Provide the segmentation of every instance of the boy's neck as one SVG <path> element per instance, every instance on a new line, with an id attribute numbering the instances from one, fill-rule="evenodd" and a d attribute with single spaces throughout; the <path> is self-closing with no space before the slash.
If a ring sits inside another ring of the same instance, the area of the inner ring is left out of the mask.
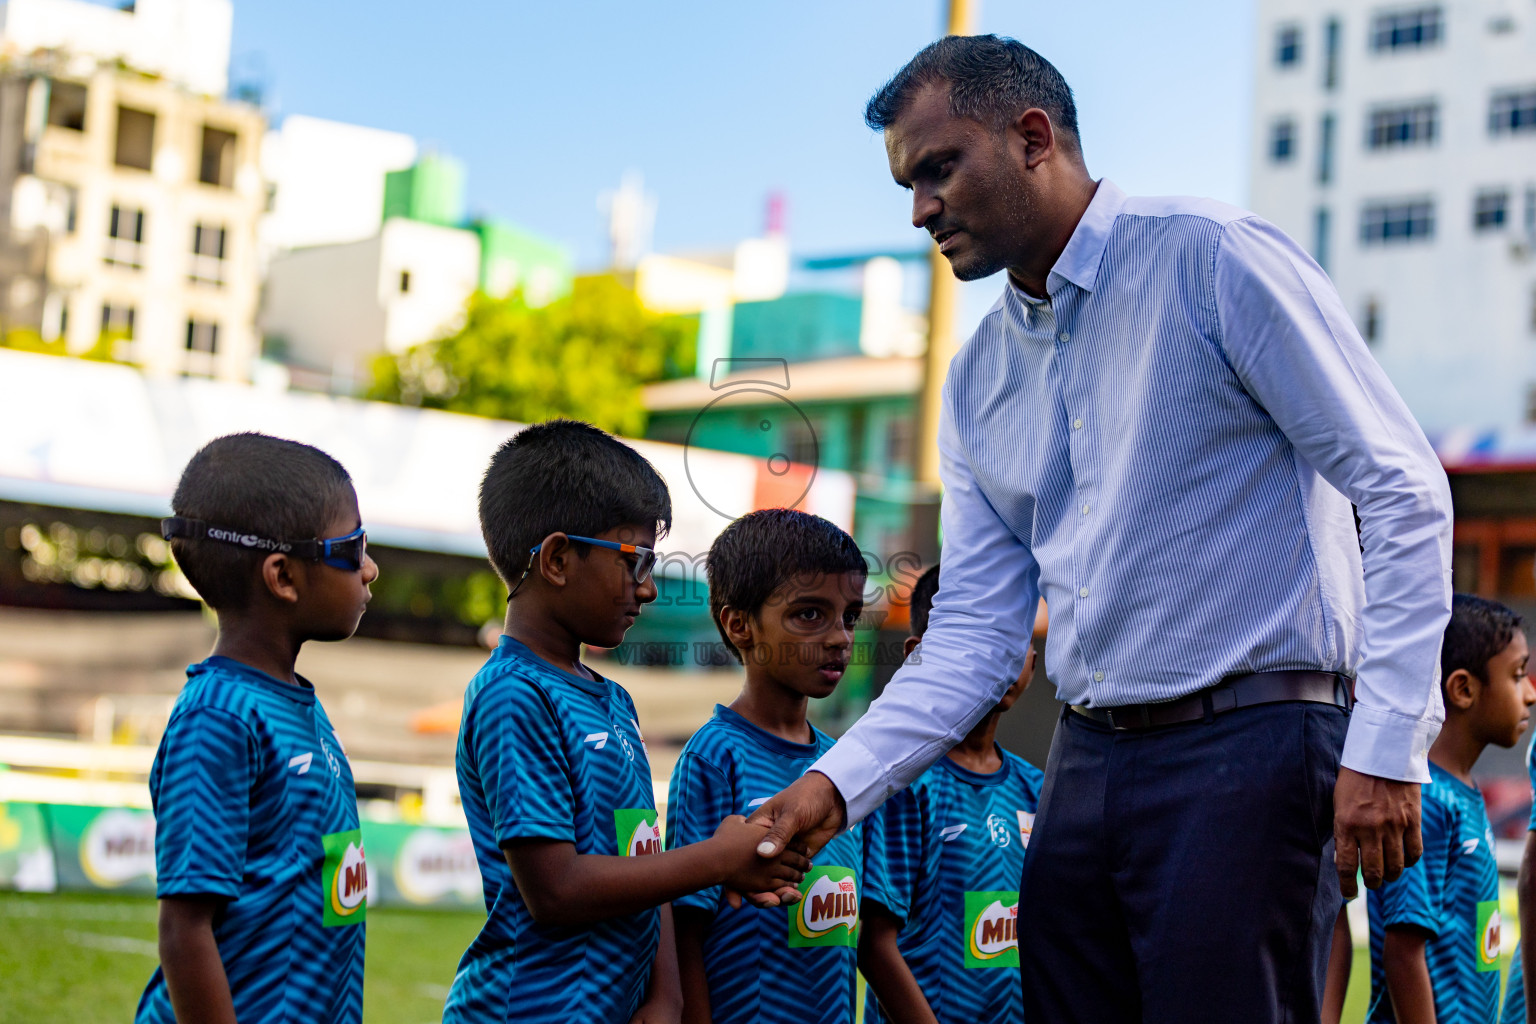
<path id="1" fill-rule="evenodd" d="M 808 698 L 802 694 L 796 693 L 766 677 L 758 666 L 749 666 L 742 691 L 729 707 L 754 725 L 773 735 L 790 742 L 804 744 L 812 742 L 813 734 L 807 720 Z"/>
<path id="2" fill-rule="evenodd" d="M 949 759 L 961 767 L 979 774 L 991 774 L 1001 770 L 1003 763 L 995 742 L 995 734 L 1001 714 L 994 710 L 983 718 L 948 754 Z"/>
<path id="3" fill-rule="evenodd" d="M 253 668 L 283 682 L 299 685 L 295 670 L 297 656 L 303 643 L 276 623 L 268 622 L 257 616 L 250 617 L 220 613 L 219 618 L 219 629 L 212 655 L 228 658 Z"/>
<path id="4" fill-rule="evenodd" d="M 1449 711 L 1443 725 L 1428 754 L 1431 761 L 1464 783 L 1473 785 L 1472 768 L 1487 745 L 1486 741 L 1477 738 L 1472 732 L 1471 724 L 1465 715 Z"/>
<path id="5" fill-rule="evenodd" d="M 524 607 L 515 600 L 508 604 L 503 631 L 523 644 L 539 657 L 555 667 L 580 677 L 589 678 L 593 675 L 580 664 L 581 642 L 549 615 L 534 610 L 532 606 Z"/>

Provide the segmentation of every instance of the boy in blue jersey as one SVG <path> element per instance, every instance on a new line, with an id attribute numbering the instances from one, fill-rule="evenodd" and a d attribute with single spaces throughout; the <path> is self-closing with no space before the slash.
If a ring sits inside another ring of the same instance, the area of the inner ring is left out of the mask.
<path id="1" fill-rule="evenodd" d="M 1534 803 L 1518 876 L 1517 887 L 1522 940 L 1516 947 L 1505 986 L 1505 998 L 1500 1018 L 1501 1024 L 1530 1024 L 1528 1006 L 1523 978 L 1536 975 L 1536 945 L 1532 943 L 1533 953 L 1527 955 L 1525 937 L 1536 937 L 1536 805 Z M 1536 788 L 1536 740 L 1527 750 L 1527 769 Z"/>
<path id="2" fill-rule="evenodd" d="M 342 465 L 313 447 L 258 434 L 240 434 L 215 439 L 195 454 L 183 472 L 162 530 L 184 575 L 219 619 L 217 641 L 210 658 L 190 668 L 151 767 L 150 786 L 155 813 L 160 969 L 155 972 L 137 1007 L 136 1024 L 174 1024 L 175 1020 L 230 1024 L 358 1024 L 361 1020 L 367 875 L 353 780 L 343 748 L 309 682 L 294 673 L 298 650 L 308 640 L 340 641 L 354 633 L 378 570 L 368 555 L 354 488 Z"/>
<path id="3" fill-rule="evenodd" d="M 1472 769 L 1486 745 L 1513 746 L 1526 728 L 1536 691 L 1527 675 L 1528 648 L 1519 617 L 1501 604 L 1457 593 L 1442 645 L 1441 666 L 1445 721 L 1429 752 L 1431 781 L 1422 790 L 1423 856 L 1396 880 L 1368 893 L 1372 966 L 1372 993 L 1368 1021 L 1402 1024 L 1492 1024 L 1498 1018 L 1500 986 L 1500 927 L 1498 871 L 1483 797 L 1472 779 Z"/>
<path id="4" fill-rule="evenodd" d="M 864 898 L 864 932 L 859 945 L 860 966 L 868 982 L 865 1022 L 1018 1024 L 1023 1018 L 1016 931 L 1020 922 L 1018 889 L 1043 779 L 1041 771 L 995 743 L 998 721 L 1029 685 L 1036 659 L 1031 649 L 1019 676 L 996 706 L 954 748 L 908 788 L 894 795 L 866 821 L 868 857 Z M 939 566 L 928 569 L 912 588 L 907 656 L 921 641 L 939 584 Z"/>
<path id="5" fill-rule="evenodd" d="M 831 695 L 849 663 L 854 629 L 862 610 L 867 565 L 852 537 L 820 517 L 786 508 L 751 513 L 731 523 L 713 543 L 706 562 L 712 616 L 726 645 L 747 670 L 742 691 L 729 707 L 721 705 L 685 746 L 672 775 L 668 804 L 667 846 L 676 847 L 707 837 L 726 815 L 747 814 L 803 774 L 834 742 L 807 721 L 808 700 Z M 856 1008 L 856 948 L 862 868 L 861 827 L 831 839 L 800 885 L 801 900 L 785 909 L 731 905 L 716 885 L 673 901 L 687 1024 L 853 1024 Z"/>
<path id="6" fill-rule="evenodd" d="M 681 1002 L 668 901 L 707 886 L 729 884 L 755 891 L 795 886 L 808 864 L 801 851 L 767 863 L 755 853 L 767 830 L 738 816 L 722 821 L 695 845 L 662 853 L 651 773 L 633 702 L 624 689 L 580 663 L 581 646 L 614 648 L 657 590 L 651 578 L 657 536 L 668 527 L 672 510 L 665 482 L 637 451 L 588 424 L 556 420 L 524 428 L 494 454 L 480 487 L 480 522 L 492 565 L 510 589 L 503 636 L 497 649 L 467 687 L 457 755 L 459 786 L 484 885 L 488 921 L 460 961 L 445 1007 L 445 1022 L 608 1022 L 677 1020 Z"/>

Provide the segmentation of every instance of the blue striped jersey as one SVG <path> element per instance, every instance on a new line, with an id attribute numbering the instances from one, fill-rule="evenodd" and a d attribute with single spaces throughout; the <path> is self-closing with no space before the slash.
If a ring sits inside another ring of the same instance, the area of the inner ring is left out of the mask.
<path id="1" fill-rule="evenodd" d="M 1502 1024 L 1526 1024 L 1527 1018 L 1525 993 L 1524 989 L 1521 945 L 1517 943 L 1505 986 L 1505 996 L 1501 1019 Z M 1527 769 L 1536 788 L 1536 737 L 1527 749 Z M 1533 803 L 1529 831 L 1536 831 L 1536 803 Z"/>
<path id="2" fill-rule="evenodd" d="M 730 908 L 717 886 L 674 900 L 675 912 L 701 911 L 714 916 L 703 950 L 714 1024 L 853 1024 L 856 1012 L 856 952 L 859 890 L 863 866 L 862 825 L 833 838 L 813 859 L 813 867 L 801 884 L 802 902 L 786 909 Z M 834 741 L 811 726 L 813 743 L 792 743 L 763 730 L 729 708 L 717 705 L 712 718 L 687 741 L 672 775 L 668 801 L 667 848 L 675 848 L 708 839 L 726 816 L 748 814 L 799 777 Z"/>
<path id="3" fill-rule="evenodd" d="M 212 657 L 188 669 L 188 681 L 175 703 L 155 757 L 149 780 L 156 822 L 155 853 L 158 897 L 211 896 L 227 900 L 212 929 L 241 1024 L 357 1024 L 362 1016 L 367 874 L 352 773 L 341 743 L 308 681 L 293 686 L 226 657 Z M 156 971 L 137 1006 L 136 1024 L 175 1024 L 163 972 Z"/>
<path id="4" fill-rule="evenodd" d="M 998 748 L 1004 764 L 993 774 L 978 774 L 944 757 L 906 789 L 895 794 L 865 822 L 868 855 L 864 900 L 878 904 L 899 921 L 898 947 L 939 1021 L 985 1021 L 989 1024 L 1018 1024 L 1023 1018 L 1017 939 L 1019 884 L 1043 780 L 1042 772 L 1020 757 Z M 865 1022 L 887 1022 L 871 986 L 865 1008 Z"/>
<path id="5" fill-rule="evenodd" d="M 461 960 L 445 1006 L 444 1022 L 517 1022 L 627 1021 L 644 999 L 659 939 L 659 913 L 655 908 L 576 927 L 540 925 L 533 919 L 513 878 L 502 848 L 518 838 L 572 842 L 578 855 L 634 855 L 660 852 L 660 839 L 652 780 L 633 702 L 624 688 L 604 678 L 587 679 L 553 667 L 512 637 L 506 636 L 467 687 L 457 750 L 457 776 L 483 883 L 488 920 Z"/>
<path id="6" fill-rule="evenodd" d="M 1430 761 L 1431 782 L 1422 791 L 1423 857 L 1396 880 L 1368 893 L 1372 966 L 1370 1022 L 1395 1022 L 1382 962 L 1385 928 L 1401 925 L 1417 927 L 1428 933 L 1425 952 L 1439 1024 L 1492 1024 L 1498 1017 L 1500 986 L 1500 925 L 1498 874 L 1492 833 L 1481 792 Z"/>

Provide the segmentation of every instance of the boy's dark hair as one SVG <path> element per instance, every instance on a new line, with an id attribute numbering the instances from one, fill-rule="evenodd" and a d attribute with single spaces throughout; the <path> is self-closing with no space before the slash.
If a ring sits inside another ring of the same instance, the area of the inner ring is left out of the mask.
<path id="1" fill-rule="evenodd" d="M 740 662 L 743 658 L 727 635 L 720 616 L 726 605 L 755 616 L 779 587 L 798 577 L 813 574 L 863 573 L 867 576 L 868 567 L 856 543 L 846 532 L 824 518 L 793 509 L 776 508 L 752 512 L 730 523 L 713 542 L 706 560 L 711 615 L 728 649 Z"/>
<path id="2" fill-rule="evenodd" d="M 554 531 L 592 537 L 622 525 L 655 525 L 659 540 L 670 526 L 672 513 L 668 487 L 652 465 L 633 448 L 588 423 L 564 419 L 555 419 L 525 427 L 498 448 L 490 462 L 479 489 L 479 520 L 491 564 L 508 586 L 515 586 L 529 563 L 529 551 Z M 583 556 L 590 546 L 577 545 Z"/>
<path id="3" fill-rule="evenodd" d="M 171 502 L 174 514 L 274 540 L 303 540 L 319 537 L 350 491 L 351 477 L 337 460 L 310 445 L 251 432 L 223 436 L 208 443 L 193 456 L 183 471 Z M 248 605 L 252 592 L 254 571 L 269 553 L 206 539 L 176 538 L 170 544 L 176 562 L 192 586 L 208 605 L 218 611 L 239 611 Z"/>
<path id="4" fill-rule="evenodd" d="M 954 117 L 974 120 L 999 131 L 1030 107 L 1045 110 L 1057 132 L 1069 138 L 1071 147 L 1081 153 L 1077 114 L 1071 90 L 1060 72 L 1038 53 L 1009 37 L 985 36 L 945 36 L 921 50 L 869 100 L 864 114 L 867 125 L 880 132 L 894 123 L 917 92 L 930 84 L 943 83 L 949 86 L 949 110 Z"/>
<path id="5" fill-rule="evenodd" d="M 926 630 L 930 613 L 939 585 L 940 566 L 936 563 L 924 571 L 913 586 L 910 594 L 909 625 L 911 635 L 921 638 Z"/>
<path id="6" fill-rule="evenodd" d="M 1443 640 L 1441 656 L 1441 679 L 1442 685 L 1455 670 L 1462 669 L 1484 682 L 1488 680 L 1488 665 L 1491 659 L 1505 649 L 1523 624 L 1522 618 L 1503 604 L 1467 594 L 1454 594 L 1451 615 Z"/>

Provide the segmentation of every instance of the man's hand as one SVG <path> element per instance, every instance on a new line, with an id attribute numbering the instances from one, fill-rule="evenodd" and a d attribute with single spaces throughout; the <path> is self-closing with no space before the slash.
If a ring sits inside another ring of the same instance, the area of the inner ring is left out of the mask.
<path id="1" fill-rule="evenodd" d="M 757 853 L 764 858 L 775 858 L 797 837 L 807 850 L 807 856 L 813 856 L 845 827 L 847 819 L 846 803 L 830 779 L 820 772 L 811 771 L 771 798 L 751 815 L 748 821 L 768 826 L 767 832 L 757 847 Z M 798 889 L 785 887 L 771 893 L 747 894 L 754 904 L 764 907 L 794 904 L 800 899 Z M 727 900 L 733 908 L 741 906 L 741 894 L 727 890 Z"/>
<path id="2" fill-rule="evenodd" d="M 1396 880 L 1405 868 L 1417 862 L 1423 852 L 1420 825 L 1420 785 L 1366 775 L 1341 766 L 1334 792 L 1334 833 L 1336 845 L 1335 861 L 1341 888 L 1347 899 L 1357 896 L 1356 871 L 1361 870 L 1367 888 L 1378 888 L 1383 882 Z"/>

